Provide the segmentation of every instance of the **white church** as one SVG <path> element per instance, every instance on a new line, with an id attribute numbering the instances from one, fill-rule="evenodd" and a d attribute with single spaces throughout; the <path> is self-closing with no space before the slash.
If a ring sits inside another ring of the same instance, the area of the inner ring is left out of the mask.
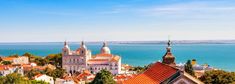
<path id="1" fill-rule="evenodd" d="M 83 70 L 87 70 L 91 71 L 91 73 L 95 74 L 99 72 L 100 70 L 105 69 L 109 71 L 114 75 L 120 74 L 121 70 L 121 58 L 120 56 L 111 54 L 111 52 L 109 48 L 105 42 L 104 42 L 99 54 L 93 55 L 92 55 L 90 50 L 88 50 L 84 42 L 82 40 L 80 47 L 76 50 L 74 51 L 70 50 L 70 48 L 67 42 L 64 42 L 64 47 L 62 50 L 62 68 L 66 70 L 66 72 L 72 74 L 76 72 L 82 72 Z"/>

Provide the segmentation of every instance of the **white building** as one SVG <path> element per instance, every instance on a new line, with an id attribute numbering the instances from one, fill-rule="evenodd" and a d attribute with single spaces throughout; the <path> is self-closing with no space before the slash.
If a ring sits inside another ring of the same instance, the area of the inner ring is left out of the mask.
<path id="1" fill-rule="evenodd" d="M 6 57 L 2 58 L 2 60 L 7 61 L 13 62 L 11 63 L 13 64 L 28 64 L 29 62 L 29 58 L 26 56 L 20 56 L 16 57 Z"/>
<path id="2" fill-rule="evenodd" d="M 100 70 L 104 69 L 108 70 L 113 74 L 119 74 L 121 71 L 121 57 L 116 55 L 111 54 L 111 52 L 109 48 L 106 43 L 104 43 L 101 49 L 99 54 L 92 56 L 91 51 L 87 49 L 86 44 L 85 46 L 84 42 L 81 42 L 81 46 L 75 51 L 70 50 L 70 48 L 67 43 L 67 42 L 64 43 L 64 47 L 62 50 L 62 66 L 67 72 L 72 74 L 76 72 L 80 72 L 84 70 L 89 70 L 93 73 L 95 74 L 99 72 Z"/>
<path id="3" fill-rule="evenodd" d="M 12 73 L 16 72 L 22 75 L 24 75 L 23 67 L 19 66 L 3 65 L 0 65 L 0 76 L 5 76 Z"/>
<path id="4" fill-rule="evenodd" d="M 77 84 L 72 80 L 74 79 L 64 79 L 56 78 L 55 84 Z"/>
<path id="5" fill-rule="evenodd" d="M 53 77 L 48 76 L 44 74 L 39 74 L 35 76 L 34 79 L 35 80 L 39 81 L 43 81 L 47 82 L 51 84 L 55 84 L 54 83 Z"/>

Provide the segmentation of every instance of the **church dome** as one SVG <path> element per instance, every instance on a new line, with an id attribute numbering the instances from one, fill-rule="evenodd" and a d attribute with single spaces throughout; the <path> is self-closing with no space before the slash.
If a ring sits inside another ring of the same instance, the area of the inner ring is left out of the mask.
<path id="1" fill-rule="evenodd" d="M 101 54 L 111 54 L 111 52 L 109 48 L 105 42 L 104 41 L 103 46 L 101 49 Z"/>

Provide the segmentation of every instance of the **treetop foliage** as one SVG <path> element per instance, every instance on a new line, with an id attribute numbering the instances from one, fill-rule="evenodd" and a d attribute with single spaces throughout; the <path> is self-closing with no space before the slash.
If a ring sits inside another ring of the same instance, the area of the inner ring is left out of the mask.
<path id="1" fill-rule="evenodd" d="M 92 82 L 89 84 L 116 84 L 116 83 L 113 79 L 113 75 L 111 74 L 112 73 L 106 70 L 101 70 L 100 72 L 96 74 L 96 76 Z"/>

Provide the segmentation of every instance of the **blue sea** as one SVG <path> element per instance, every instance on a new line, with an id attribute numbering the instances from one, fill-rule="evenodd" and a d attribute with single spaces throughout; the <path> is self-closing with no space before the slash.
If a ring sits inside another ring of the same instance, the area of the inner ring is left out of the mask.
<path id="1" fill-rule="evenodd" d="M 173 44 L 172 47 L 172 51 L 173 53 L 176 58 L 176 62 L 179 63 L 183 63 L 190 59 L 196 59 L 199 65 L 200 64 L 208 64 L 213 67 L 229 71 L 235 71 L 235 44 Z M 108 45 L 110 48 L 112 53 L 118 55 L 122 57 L 122 63 L 129 64 L 135 66 L 144 66 L 162 59 L 162 56 L 165 54 L 166 50 L 166 44 L 124 44 L 112 43 Z M 26 52 L 29 52 L 35 55 L 42 56 L 46 56 L 49 54 L 56 53 L 60 53 L 62 48 L 63 48 L 63 43 L 57 42 L 45 43 L 47 42 L 39 42 L 37 43 L 0 43 L 0 56 L 6 56 L 14 54 L 18 54 L 21 55 Z M 102 45 L 102 43 L 88 43 L 87 46 L 92 52 L 93 55 L 99 53 L 99 51 Z M 74 50 L 78 48 L 81 45 L 78 43 L 70 43 L 70 47 Z"/>

